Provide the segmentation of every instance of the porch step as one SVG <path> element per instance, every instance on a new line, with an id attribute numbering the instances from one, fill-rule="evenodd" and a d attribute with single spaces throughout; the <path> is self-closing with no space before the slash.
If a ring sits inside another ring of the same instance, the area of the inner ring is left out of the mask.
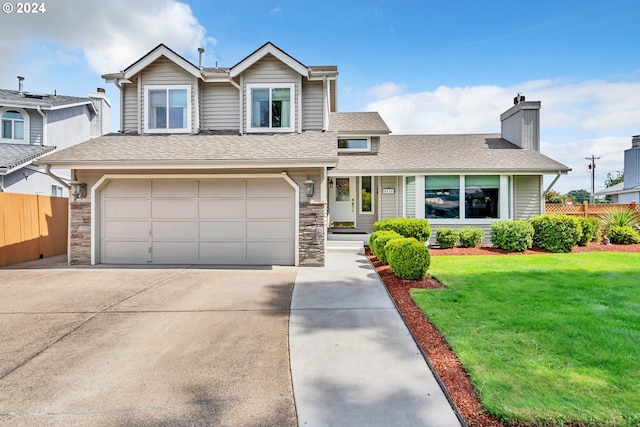
<path id="1" fill-rule="evenodd" d="M 349 241 L 333 240 L 327 240 L 327 248 L 328 252 L 335 253 L 343 253 L 364 254 L 364 245 L 363 241 L 353 240 Z"/>

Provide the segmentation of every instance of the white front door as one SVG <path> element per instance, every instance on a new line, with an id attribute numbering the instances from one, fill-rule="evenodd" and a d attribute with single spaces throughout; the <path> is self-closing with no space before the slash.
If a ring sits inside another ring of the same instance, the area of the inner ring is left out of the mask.
<path id="1" fill-rule="evenodd" d="M 356 177 L 333 177 L 334 185 L 329 187 L 330 207 L 329 205 L 332 227 L 355 227 L 356 193 Z"/>

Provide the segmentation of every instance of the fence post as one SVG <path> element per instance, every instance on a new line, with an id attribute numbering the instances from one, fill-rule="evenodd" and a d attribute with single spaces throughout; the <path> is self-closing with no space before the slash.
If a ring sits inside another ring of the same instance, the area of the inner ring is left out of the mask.
<path id="1" fill-rule="evenodd" d="M 635 200 L 632 200 L 630 204 L 630 209 L 635 212 L 639 211 L 636 209 L 638 209 L 637 204 Z"/>
<path id="2" fill-rule="evenodd" d="M 587 201 L 583 201 L 583 215 L 586 219 L 587 218 L 589 217 L 588 210 L 588 203 Z"/>

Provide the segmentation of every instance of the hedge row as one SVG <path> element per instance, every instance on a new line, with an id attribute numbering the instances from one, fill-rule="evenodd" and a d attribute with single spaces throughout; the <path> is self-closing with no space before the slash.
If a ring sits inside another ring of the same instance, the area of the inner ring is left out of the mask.
<path id="1" fill-rule="evenodd" d="M 430 264 L 430 253 L 424 242 L 429 238 L 431 232 L 429 222 L 423 219 L 398 218 L 377 221 L 374 225 L 374 231 L 369 240 L 369 245 L 372 252 L 381 262 L 388 263 L 394 274 L 400 278 L 407 280 L 417 280 L 423 278 Z"/>

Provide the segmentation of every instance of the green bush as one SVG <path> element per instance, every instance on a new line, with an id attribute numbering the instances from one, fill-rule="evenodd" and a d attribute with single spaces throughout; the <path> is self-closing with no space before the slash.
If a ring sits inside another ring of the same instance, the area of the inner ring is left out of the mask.
<path id="1" fill-rule="evenodd" d="M 523 251 L 528 248 L 531 248 L 534 231 L 533 226 L 528 221 L 520 220 L 503 220 L 492 223 L 491 228 L 491 240 L 493 247 L 511 251 Z"/>
<path id="2" fill-rule="evenodd" d="M 404 237 L 397 232 L 393 231 L 382 230 L 384 231 L 377 231 L 372 234 L 369 241 L 370 245 L 370 249 L 373 254 L 382 262 L 386 264 L 387 262 L 385 247 L 388 241 Z"/>
<path id="3" fill-rule="evenodd" d="M 436 244 L 440 246 L 440 248 L 445 249 L 454 247 L 458 239 L 459 235 L 457 231 L 451 228 L 443 228 L 445 227 L 436 229 Z"/>
<path id="4" fill-rule="evenodd" d="M 634 227 L 628 226 L 624 226 L 614 225 L 609 227 L 609 232 L 608 236 L 611 243 L 622 244 L 635 244 L 640 243 L 640 233 Z"/>
<path id="5" fill-rule="evenodd" d="M 389 264 L 391 269 L 395 275 L 402 279 L 409 280 L 417 280 L 422 278 L 426 273 L 430 264 L 430 255 L 429 250 L 424 243 L 412 238 L 401 238 L 392 240 L 388 242 L 385 249 L 389 260 Z"/>
<path id="6" fill-rule="evenodd" d="M 529 219 L 534 229 L 533 246 L 538 247 L 553 252 L 570 252 L 573 247 L 576 246 L 582 234 L 582 226 L 579 219 L 568 215 L 558 214 L 545 214 L 535 216 Z"/>
<path id="7" fill-rule="evenodd" d="M 580 246 L 585 246 L 592 241 L 596 241 L 600 239 L 600 233 L 601 225 L 600 221 L 596 218 L 586 218 L 580 217 L 579 220 L 581 224 L 582 228 L 582 232 L 580 237 L 577 243 Z"/>
<path id="8" fill-rule="evenodd" d="M 459 238 L 460 246 L 467 248 L 470 248 L 478 246 L 481 244 L 485 237 L 484 232 L 481 228 L 475 227 L 464 227 L 459 230 Z"/>
<path id="9" fill-rule="evenodd" d="M 382 220 L 376 221 L 374 225 L 374 231 L 394 231 L 405 237 L 412 237 L 421 242 L 425 242 L 430 238 L 431 230 L 428 220 L 416 218 L 391 218 Z"/>

